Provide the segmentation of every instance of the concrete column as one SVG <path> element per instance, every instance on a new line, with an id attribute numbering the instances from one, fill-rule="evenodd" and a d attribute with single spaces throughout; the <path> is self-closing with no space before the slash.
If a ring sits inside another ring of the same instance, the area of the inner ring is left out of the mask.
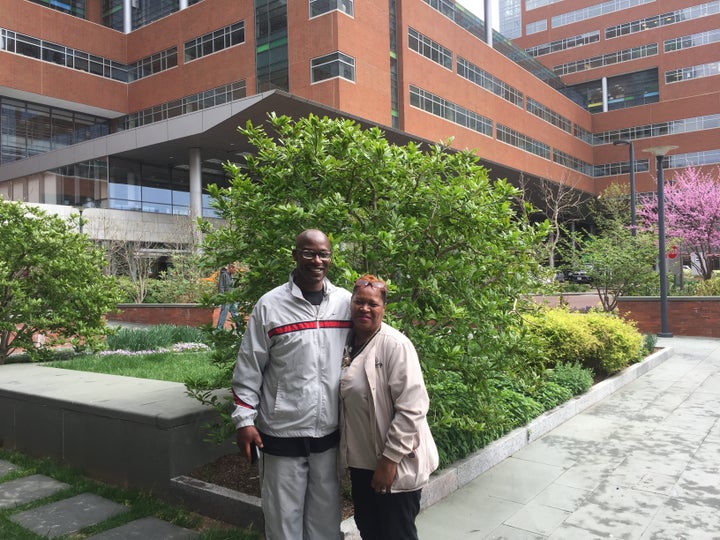
<path id="1" fill-rule="evenodd" d="M 608 109 L 608 96 L 607 81 L 607 77 L 603 77 L 602 80 L 602 111 L 607 113 Z"/>
<path id="2" fill-rule="evenodd" d="M 189 149 L 189 159 L 190 205 L 190 216 L 193 218 L 202 217 L 202 185 L 201 162 L 201 153 L 200 148 L 194 147 Z"/>
<path id="3" fill-rule="evenodd" d="M 179 5 L 179 9 L 182 10 L 187 8 L 188 6 L 188 0 L 180 0 Z"/>
<path id="4" fill-rule="evenodd" d="M 202 243 L 202 235 L 195 221 L 197 217 L 202 217 L 202 174 L 201 167 L 202 161 L 200 148 L 196 147 L 189 148 L 189 176 L 190 204 L 189 217 L 191 222 L 194 246 L 197 251 Z"/>
<path id="5" fill-rule="evenodd" d="M 484 0 L 484 17 L 486 37 L 486 42 L 488 46 L 493 47 L 493 21 L 492 4 L 492 0 Z"/>
<path id="6" fill-rule="evenodd" d="M 132 32 L 132 21 L 131 0 L 123 0 L 123 30 L 126 35 Z"/>

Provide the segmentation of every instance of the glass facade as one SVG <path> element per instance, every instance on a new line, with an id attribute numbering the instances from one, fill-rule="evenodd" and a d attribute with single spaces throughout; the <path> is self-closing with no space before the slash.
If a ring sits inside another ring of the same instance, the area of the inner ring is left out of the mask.
<path id="1" fill-rule="evenodd" d="M 104 118 L 33 103 L 12 99 L 0 96 L 0 164 L 22 159 L 109 134 L 109 120 Z"/>
<path id="2" fill-rule="evenodd" d="M 289 91 L 288 41 L 287 0 L 255 0 L 255 25 L 257 93 L 275 89 Z"/>
<path id="3" fill-rule="evenodd" d="M 161 167 L 113 157 L 77 163 L 0 184 L 0 196 L 20 201 L 88 208 L 89 207 L 179 215 L 188 215 L 190 202 L 189 187 L 189 172 L 187 166 Z M 202 185 L 216 184 L 222 187 L 229 187 L 229 181 L 224 169 L 211 167 L 209 163 L 204 163 L 202 170 Z M 216 215 L 210 204 L 209 195 L 202 194 L 203 216 L 212 218 Z"/>
<path id="4" fill-rule="evenodd" d="M 607 100 L 608 110 L 614 110 L 642 105 L 659 101 L 658 78 L 658 70 L 655 68 L 645 71 L 625 74 L 607 78 L 607 96 L 603 96 L 603 89 L 602 80 L 598 79 L 573 86 L 576 92 L 583 96 L 584 106 L 592 113 L 603 112 L 603 97 Z"/>

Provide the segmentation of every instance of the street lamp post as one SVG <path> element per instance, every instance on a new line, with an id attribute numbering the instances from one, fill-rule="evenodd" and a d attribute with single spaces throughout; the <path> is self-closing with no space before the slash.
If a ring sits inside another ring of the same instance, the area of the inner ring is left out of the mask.
<path id="1" fill-rule="evenodd" d="M 668 302 L 667 279 L 667 258 L 665 242 L 665 206 L 664 193 L 663 162 L 665 154 L 679 147 L 672 145 L 667 146 L 651 147 L 642 151 L 656 155 L 657 178 L 658 218 L 659 254 L 660 294 L 661 322 L 661 330 L 658 334 L 659 337 L 672 337 L 673 334 L 668 330 Z"/>
<path id="2" fill-rule="evenodd" d="M 630 189 L 630 200 L 631 222 L 631 232 L 632 236 L 636 236 L 636 206 L 635 183 L 635 163 L 633 143 L 629 140 L 623 139 L 619 139 L 612 142 L 615 145 L 627 145 L 629 148 L 629 157 L 630 167 L 629 171 Z"/>

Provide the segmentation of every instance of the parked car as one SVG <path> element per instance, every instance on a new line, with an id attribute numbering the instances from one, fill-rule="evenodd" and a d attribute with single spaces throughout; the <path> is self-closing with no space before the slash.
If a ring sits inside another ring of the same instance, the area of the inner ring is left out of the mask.
<path id="1" fill-rule="evenodd" d="M 565 271 L 565 281 L 572 283 L 583 284 L 592 284 L 593 282 L 592 278 L 585 271 L 579 270 L 572 271 Z"/>

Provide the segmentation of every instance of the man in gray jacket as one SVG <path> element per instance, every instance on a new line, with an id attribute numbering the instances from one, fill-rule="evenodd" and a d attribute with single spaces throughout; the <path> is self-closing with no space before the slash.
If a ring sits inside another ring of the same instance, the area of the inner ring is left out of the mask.
<path id="1" fill-rule="evenodd" d="M 252 460 L 253 444 L 262 450 L 262 468 L 261 495 L 265 521 L 265 532 L 267 540 L 335 540 L 340 538 L 340 494 L 337 466 L 339 399 L 339 383 L 342 355 L 350 325 L 350 293 L 331 284 L 326 277 L 332 255 L 329 239 L 320 230 L 310 229 L 298 234 L 293 255 L 296 265 L 288 282 L 264 294 L 253 308 L 239 351 L 232 382 L 235 406 L 232 417 L 237 431 L 237 444 L 248 460 Z"/>

